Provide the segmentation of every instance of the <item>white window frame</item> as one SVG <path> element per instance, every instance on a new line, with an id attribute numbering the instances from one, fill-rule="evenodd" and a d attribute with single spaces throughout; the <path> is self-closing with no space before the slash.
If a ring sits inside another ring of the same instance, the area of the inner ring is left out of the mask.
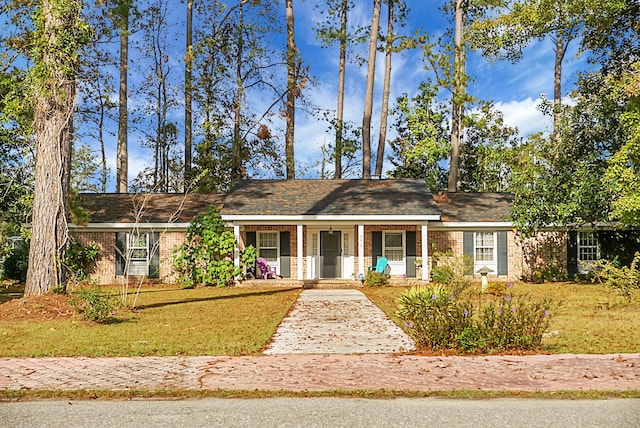
<path id="1" fill-rule="evenodd" d="M 474 233 L 474 245 L 473 249 L 474 259 L 474 274 L 480 269 L 485 266 L 493 271 L 492 274 L 497 274 L 497 258 L 498 254 L 497 241 L 497 232 L 493 231 L 478 231 Z M 492 260 L 478 260 L 478 249 L 492 249 L 493 256 Z M 481 234 L 484 235 L 492 235 L 492 245 L 488 245 L 483 242 L 483 245 L 479 245 L 479 239 Z"/>
<path id="2" fill-rule="evenodd" d="M 266 259 L 270 266 L 278 268 L 279 273 L 280 248 L 279 250 L 280 232 L 276 230 L 270 230 L 268 231 L 258 231 L 256 236 L 257 250 L 258 257 L 262 257 Z M 269 235 L 271 234 L 275 234 L 275 247 L 270 245 L 266 246 L 262 244 L 262 237 L 265 235 Z M 263 249 L 266 250 L 276 250 L 276 256 L 275 260 L 265 257 L 261 254 Z"/>
<path id="3" fill-rule="evenodd" d="M 150 254 L 150 233 L 142 232 L 144 233 L 127 233 L 126 238 L 126 254 L 129 260 L 128 261 L 127 274 L 135 276 L 146 276 L 149 274 Z M 144 250 L 145 253 L 145 257 L 134 257 L 135 250 Z M 145 245 L 140 245 L 140 238 L 144 237 Z"/>
<path id="4" fill-rule="evenodd" d="M 600 259 L 601 256 L 600 251 L 600 243 L 595 231 L 580 231 L 577 235 L 577 245 L 578 267 L 579 273 L 587 273 L 591 271 L 591 267 L 590 264 Z M 588 250 L 590 254 L 595 256 L 595 258 L 582 258 Z"/>
<path id="5" fill-rule="evenodd" d="M 396 275 L 401 275 L 406 273 L 406 238 L 405 231 L 401 230 L 390 230 L 388 231 L 383 231 L 382 238 L 382 253 L 383 257 L 387 258 L 388 262 L 391 269 L 391 274 Z M 386 236 L 389 235 L 397 235 L 400 234 L 402 243 L 401 247 L 387 247 Z M 391 260 L 387 254 L 387 250 L 400 250 L 401 258 L 400 260 Z"/>

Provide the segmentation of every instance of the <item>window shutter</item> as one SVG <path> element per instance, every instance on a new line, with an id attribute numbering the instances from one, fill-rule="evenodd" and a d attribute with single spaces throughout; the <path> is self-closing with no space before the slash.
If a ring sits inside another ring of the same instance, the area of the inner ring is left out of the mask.
<path id="1" fill-rule="evenodd" d="M 115 235 L 115 273 L 116 276 L 125 274 L 126 260 L 126 240 L 127 232 L 116 232 Z"/>
<path id="2" fill-rule="evenodd" d="M 569 277 L 574 277 L 578 272 L 578 233 L 575 231 L 569 231 L 567 237 L 567 272 Z"/>
<path id="3" fill-rule="evenodd" d="M 508 275 L 508 254 L 507 235 L 507 231 L 501 231 L 497 233 L 497 247 L 498 257 L 497 261 L 498 275 Z"/>
<path id="4" fill-rule="evenodd" d="M 159 255 L 160 251 L 159 244 L 159 232 L 149 233 L 149 247 L 150 257 L 148 277 L 151 278 L 159 278 Z"/>
<path id="5" fill-rule="evenodd" d="M 290 276 L 290 231 L 283 231 L 279 233 L 280 239 L 280 271 L 278 274 L 284 278 L 289 278 Z"/>
<path id="6" fill-rule="evenodd" d="M 372 232 L 372 266 L 376 266 L 378 258 L 382 256 L 382 231 Z"/>
<path id="7" fill-rule="evenodd" d="M 417 253 L 416 244 L 416 231 L 406 231 L 406 273 L 407 277 L 414 278 L 416 277 L 416 267 L 415 262 Z"/>
<path id="8" fill-rule="evenodd" d="M 465 275 L 474 275 L 474 232 L 470 231 L 463 231 L 463 255 L 465 259 Z M 467 266 L 466 259 L 470 260 Z"/>
<path id="9" fill-rule="evenodd" d="M 257 249 L 257 235 L 255 231 L 248 231 L 247 233 L 246 231 L 245 247 L 252 246 Z"/>

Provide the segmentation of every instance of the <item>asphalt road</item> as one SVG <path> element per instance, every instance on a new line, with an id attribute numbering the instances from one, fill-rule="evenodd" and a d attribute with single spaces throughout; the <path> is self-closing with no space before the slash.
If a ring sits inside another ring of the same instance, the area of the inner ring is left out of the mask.
<path id="1" fill-rule="evenodd" d="M 0 426 L 5 427 L 191 427 L 306 427 L 474 427 L 608 427 L 623 428 L 640 426 L 640 399 L 582 400 L 491 399 L 487 400 L 456 400 L 432 398 L 402 398 L 383 400 L 339 398 L 270 398 L 266 399 L 209 399 L 170 401 L 137 400 L 129 401 L 36 401 L 0 403 Z"/>

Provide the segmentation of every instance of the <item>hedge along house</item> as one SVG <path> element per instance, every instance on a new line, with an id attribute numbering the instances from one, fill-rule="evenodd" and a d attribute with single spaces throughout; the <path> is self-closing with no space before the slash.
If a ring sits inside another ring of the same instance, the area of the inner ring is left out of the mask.
<path id="1" fill-rule="evenodd" d="M 185 242 L 187 229 L 194 217 L 213 205 L 221 209 L 225 195 L 215 194 L 80 194 L 78 204 L 88 219 L 87 223 L 70 225 L 71 232 L 84 246 L 95 241 L 100 249 L 100 256 L 92 276 L 99 284 L 111 284 L 116 283 L 126 277 L 133 277 L 154 281 L 173 282 L 172 261 L 173 249 Z"/>
<path id="2" fill-rule="evenodd" d="M 241 250 L 250 245 L 255 246 L 260 257 L 264 257 L 281 277 L 300 281 L 359 278 L 382 257 L 388 258 L 392 278 L 413 278 L 428 281 L 430 276 L 431 257 L 435 251 L 467 254 L 474 262 L 474 272 L 486 265 L 495 276 L 505 279 L 520 279 L 523 271 L 522 249 L 507 220 L 512 201 L 510 195 L 489 193 L 464 193 L 432 195 L 422 180 L 249 180 L 236 183 L 227 196 L 222 212 L 222 219 L 233 228 Z M 423 255 L 427 255 L 428 263 L 423 266 Z"/>

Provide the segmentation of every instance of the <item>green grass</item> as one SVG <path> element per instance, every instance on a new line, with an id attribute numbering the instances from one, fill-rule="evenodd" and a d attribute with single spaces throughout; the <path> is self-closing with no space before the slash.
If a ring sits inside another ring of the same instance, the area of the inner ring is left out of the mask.
<path id="1" fill-rule="evenodd" d="M 78 318 L 50 321 L 0 321 L 0 357 L 84 356 L 252 355 L 258 354 L 273 334 L 277 326 L 295 301 L 301 290 L 296 289 L 200 288 L 196 289 L 172 288 L 144 288 L 139 296 L 136 309 L 120 311 L 113 321 L 105 324 L 89 323 Z"/>
<path id="2" fill-rule="evenodd" d="M 513 295 L 528 294 L 534 299 L 550 298 L 561 304 L 552 315 L 550 331 L 558 333 L 542 340 L 543 352 L 554 353 L 590 353 L 594 354 L 615 353 L 640 353 L 640 331 L 637 327 L 640 320 L 640 292 L 634 292 L 631 302 L 627 302 L 614 292 L 596 284 L 556 283 L 546 284 L 514 284 Z M 380 288 L 364 288 L 365 294 L 397 323 L 402 325 L 395 315 L 396 308 L 395 300 L 406 288 L 402 287 L 384 287 Z M 476 306 L 481 302 L 477 294 L 470 290 L 468 294 Z M 487 301 L 491 296 L 483 296 Z"/>

